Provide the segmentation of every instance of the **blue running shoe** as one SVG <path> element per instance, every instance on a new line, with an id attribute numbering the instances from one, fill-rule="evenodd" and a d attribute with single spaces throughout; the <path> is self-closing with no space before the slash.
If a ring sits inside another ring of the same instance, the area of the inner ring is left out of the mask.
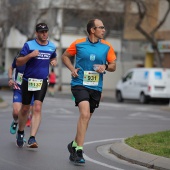
<path id="1" fill-rule="evenodd" d="M 38 145 L 35 139 L 36 138 L 30 137 L 28 141 L 28 143 L 27 147 L 30 148 L 38 148 Z"/>
<path id="2" fill-rule="evenodd" d="M 16 134 L 17 128 L 18 123 L 16 123 L 13 121 L 10 127 L 10 133 L 12 134 Z"/>
<path id="3" fill-rule="evenodd" d="M 85 159 L 83 157 L 83 150 L 77 150 L 74 155 L 74 164 L 77 165 L 85 165 Z"/>
<path id="4" fill-rule="evenodd" d="M 26 143 L 27 142 L 26 138 L 23 139 L 24 143 Z M 16 138 L 17 140 L 17 135 Z"/>
<path id="5" fill-rule="evenodd" d="M 69 160 L 73 162 L 74 160 L 75 148 L 77 147 L 72 147 L 73 141 L 70 143 L 69 143 L 67 147 L 69 152 L 70 152 Z"/>
<path id="6" fill-rule="evenodd" d="M 15 138 L 17 138 L 16 143 L 17 146 L 21 148 L 25 145 L 24 139 L 25 141 L 24 136 L 24 134 L 21 134 L 17 133 L 17 137 Z"/>

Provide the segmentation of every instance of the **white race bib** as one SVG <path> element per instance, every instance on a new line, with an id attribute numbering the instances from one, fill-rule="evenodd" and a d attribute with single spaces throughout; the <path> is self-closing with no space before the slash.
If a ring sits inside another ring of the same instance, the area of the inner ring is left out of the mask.
<path id="1" fill-rule="evenodd" d="M 41 89 L 43 83 L 43 79 L 39 79 L 29 78 L 28 81 L 28 91 L 36 91 L 41 90 Z"/>
<path id="2" fill-rule="evenodd" d="M 23 74 L 18 72 L 16 82 L 17 84 L 21 85 L 22 83 Z"/>
<path id="3" fill-rule="evenodd" d="M 96 86 L 98 85 L 99 81 L 99 73 L 98 73 L 94 71 L 84 71 L 83 84 L 83 85 Z"/>

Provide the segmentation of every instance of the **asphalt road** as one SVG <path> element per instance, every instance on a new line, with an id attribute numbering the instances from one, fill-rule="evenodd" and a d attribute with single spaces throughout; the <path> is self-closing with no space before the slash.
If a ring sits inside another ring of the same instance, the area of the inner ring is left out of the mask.
<path id="1" fill-rule="evenodd" d="M 43 106 L 42 115 L 42 121 L 36 138 L 39 145 L 38 150 L 29 150 L 25 147 L 21 149 L 16 147 L 15 142 L 15 135 L 11 135 L 9 132 L 10 125 L 12 120 L 12 91 L 0 91 L 0 96 L 4 98 L 10 105 L 6 108 L 0 108 L 0 135 L 1 133 L 0 142 L 0 170 L 11 170 L 15 169 L 20 170 L 75 170 L 79 169 L 84 170 L 142 170 L 146 168 L 123 161 L 117 158 L 112 154 L 109 153 L 109 149 L 113 141 L 117 140 L 138 134 L 143 134 L 170 129 L 170 112 L 162 109 L 162 105 L 155 104 L 147 105 L 141 105 L 137 103 L 129 103 L 119 104 L 111 102 L 101 102 L 100 107 L 95 112 L 91 120 L 85 140 L 84 151 L 84 156 L 86 160 L 86 165 L 82 167 L 72 165 L 68 159 L 69 155 L 67 149 L 67 144 L 74 138 L 78 116 L 78 109 L 75 107 L 70 95 L 63 97 L 54 98 L 46 96 Z M 26 139 L 29 137 L 29 128 L 25 127 Z"/>

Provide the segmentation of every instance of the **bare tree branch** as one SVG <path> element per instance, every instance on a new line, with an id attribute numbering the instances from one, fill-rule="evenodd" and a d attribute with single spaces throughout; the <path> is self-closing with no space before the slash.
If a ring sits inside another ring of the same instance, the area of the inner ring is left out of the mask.
<path id="1" fill-rule="evenodd" d="M 168 8 L 166 12 L 165 13 L 164 17 L 162 19 L 150 33 L 148 33 L 146 29 L 145 31 L 142 27 L 142 23 L 145 18 L 146 16 L 147 18 L 147 11 L 146 2 L 145 2 L 141 0 L 132 0 L 132 2 L 135 2 L 137 6 L 138 10 L 139 19 L 137 23 L 136 24 L 136 29 L 142 34 L 146 37 L 146 38 L 152 45 L 153 50 L 154 50 L 157 62 L 157 65 L 160 67 L 162 67 L 162 65 L 160 53 L 158 48 L 157 41 L 154 35 L 163 24 L 166 20 L 168 15 L 170 12 L 170 0 L 166 0 L 168 3 Z"/>
<path id="2" fill-rule="evenodd" d="M 166 0 L 168 3 L 168 9 L 165 14 L 161 21 L 159 23 L 152 31 L 152 32 L 149 34 L 154 35 L 157 30 L 161 27 L 166 20 L 167 17 L 170 12 L 170 0 Z"/>

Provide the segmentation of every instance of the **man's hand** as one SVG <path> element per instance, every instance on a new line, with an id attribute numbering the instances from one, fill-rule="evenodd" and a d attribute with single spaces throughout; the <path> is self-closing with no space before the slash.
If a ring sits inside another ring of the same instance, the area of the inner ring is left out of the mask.
<path id="1" fill-rule="evenodd" d="M 53 60 L 49 63 L 53 66 L 56 66 L 57 65 L 57 61 L 55 60 Z"/>
<path id="2" fill-rule="evenodd" d="M 31 55 L 29 56 L 33 57 L 37 57 L 39 54 L 39 50 L 35 50 L 29 54 Z"/>
<path id="3" fill-rule="evenodd" d="M 95 64 L 94 66 L 93 64 L 93 68 L 96 72 L 100 73 L 104 73 L 105 71 L 106 66 L 104 65 Z"/>
<path id="4" fill-rule="evenodd" d="M 9 79 L 8 85 L 11 87 L 15 84 L 14 83 L 13 79 Z"/>
<path id="5" fill-rule="evenodd" d="M 71 72 L 72 77 L 73 76 L 74 77 L 78 77 L 79 75 L 78 74 L 78 70 L 81 68 L 78 68 L 74 70 Z"/>

